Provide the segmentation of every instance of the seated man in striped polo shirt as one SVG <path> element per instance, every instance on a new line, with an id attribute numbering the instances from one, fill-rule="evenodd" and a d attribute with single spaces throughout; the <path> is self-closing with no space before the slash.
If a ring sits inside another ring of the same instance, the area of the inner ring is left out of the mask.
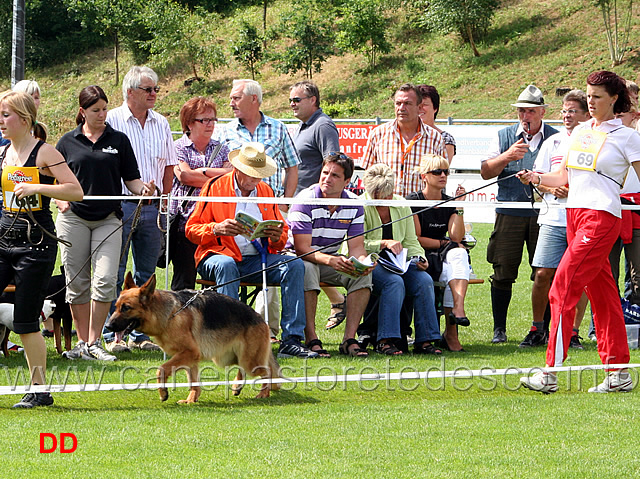
<path id="1" fill-rule="evenodd" d="M 349 255 L 364 261 L 366 254 L 363 237 L 364 225 L 364 210 L 362 206 L 294 204 L 289 211 L 288 220 L 293 237 L 293 245 L 297 255 L 304 255 L 305 272 L 304 283 L 306 320 L 305 335 L 307 348 L 318 353 L 322 357 L 330 357 L 317 336 L 315 329 L 317 302 L 321 282 L 347 288 L 347 308 L 345 334 L 339 349 L 341 354 L 364 357 L 368 355 L 366 350 L 361 349 L 355 338 L 356 331 L 369 299 L 372 286 L 371 274 L 373 267 L 366 269 L 363 275 L 355 278 L 345 275 L 356 272 L 354 266 L 347 257 L 337 254 L 346 236 Z M 319 183 L 302 190 L 296 197 L 301 199 L 320 198 L 348 199 L 357 197 L 345 189 L 351 178 L 354 168 L 353 160 L 342 153 L 333 153 L 324 158 Z"/>

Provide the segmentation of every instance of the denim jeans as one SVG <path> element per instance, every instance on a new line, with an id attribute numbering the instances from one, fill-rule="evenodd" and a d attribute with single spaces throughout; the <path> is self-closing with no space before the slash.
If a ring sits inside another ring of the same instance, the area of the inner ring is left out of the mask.
<path id="1" fill-rule="evenodd" d="M 280 264 L 267 272 L 267 283 L 272 284 L 280 284 L 282 304 L 281 325 L 283 343 L 303 341 L 304 336 L 305 319 L 304 300 L 304 273 L 305 269 L 302 260 L 298 259 L 282 264 L 292 256 L 273 254 L 267 254 L 267 267 L 277 264 Z M 262 264 L 260 255 L 244 256 L 241 262 L 237 262 L 229 256 L 211 254 L 200 262 L 197 269 L 202 278 L 214 281 L 218 284 L 229 283 L 218 288 L 218 292 L 225 294 L 235 299 L 239 298 L 239 290 L 240 282 L 235 280 L 241 276 L 245 282 L 253 282 L 262 284 Z"/>
<path id="2" fill-rule="evenodd" d="M 155 272 L 160 251 L 162 234 L 157 225 L 158 208 L 154 205 L 146 205 L 142 206 L 140 219 L 132 235 L 130 244 L 127 243 L 132 224 L 133 215 L 137 206 L 137 202 L 123 201 L 122 206 L 123 212 L 122 245 L 126 250 L 120 263 L 118 272 L 117 291 L 118 296 L 121 290 L 126 270 L 130 246 L 132 251 L 133 261 L 133 276 L 135 284 L 141 287 Z M 134 330 L 130 333 L 130 337 L 135 343 L 150 339 L 148 336 Z M 104 329 L 103 336 L 106 342 L 113 341 L 115 334 Z"/>
<path id="3" fill-rule="evenodd" d="M 381 298 L 378 308 L 378 339 L 400 338 L 400 313 L 405 296 L 413 297 L 414 303 L 414 317 L 415 339 L 416 343 L 437 340 L 441 338 L 435 304 L 435 297 L 433 281 L 428 272 L 419 270 L 416 265 L 412 264 L 404 275 L 400 275 L 390 272 L 380 265 L 373 270 L 373 294 Z"/>

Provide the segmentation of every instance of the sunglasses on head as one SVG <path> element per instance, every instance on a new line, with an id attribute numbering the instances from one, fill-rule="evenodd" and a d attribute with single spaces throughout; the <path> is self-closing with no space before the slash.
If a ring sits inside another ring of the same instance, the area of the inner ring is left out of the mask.
<path id="1" fill-rule="evenodd" d="M 289 102 L 292 103 L 300 103 L 303 99 L 307 99 L 311 97 L 307 96 L 305 97 L 297 97 L 289 98 Z"/>
<path id="2" fill-rule="evenodd" d="M 217 118 L 194 118 L 194 121 L 198 122 L 202 124 L 209 125 L 213 123 L 217 122 Z"/>
<path id="3" fill-rule="evenodd" d="M 160 89 L 158 86 L 152 87 L 140 87 L 138 86 L 137 88 L 144 91 L 148 94 L 150 94 L 153 92 L 157 93 L 161 90 Z"/>
<path id="4" fill-rule="evenodd" d="M 338 158 L 343 159 L 352 159 L 341 151 L 331 151 L 330 153 L 329 151 L 329 156 L 338 156 Z"/>
<path id="5" fill-rule="evenodd" d="M 439 176 L 443 174 L 444 172 L 445 176 L 449 176 L 450 172 L 450 170 L 448 169 L 435 169 L 427 172 L 435 176 Z"/>

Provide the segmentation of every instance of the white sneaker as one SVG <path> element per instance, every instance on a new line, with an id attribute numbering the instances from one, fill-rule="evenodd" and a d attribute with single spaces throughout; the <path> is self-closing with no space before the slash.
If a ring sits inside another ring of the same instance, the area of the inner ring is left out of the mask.
<path id="1" fill-rule="evenodd" d="M 69 351 L 64 351 L 61 355 L 67 359 L 74 360 L 79 359 L 88 360 L 92 360 L 96 359 L 89 353 L 86 343 L 83 341 L 78 341 L 76 345 Z"/>
<path id="2" fill-rule="evenodd" d="M 156 344 L 149 340 L 144 340 L 140 342 L 135 342 L 130 337 L 127 343 L 128 348 L 132 350 L 135 349 L 139 349 L 145 351 L 161 351 L 161 348 Z"/>
<path id="3" fill-rule="evenodd" d="M 521 377 L 520 380 L 521 385 L 531 390 L 537 391 L 548 394 L 557 392 L 558 388 L 556 374 L 549 372 L 540 371 L 534 374 L 533 376 Z"/>
<path id="4" fill-rule="evenodd" d="M 115 361 L 118 359 L 113 355 L 108 352 L 102 347 L 101 341 L 102 340 L 98 339 L 88 347 L 88 351 L 95 359 L 103 361 Z"/>
<path id="5" fill-rule="evenodd" d="M 130 352 L 129 348 L 124 341 L 124 340 L 117 341 L 113 340 L 115 341 L 107 342 L 105 344 L 105 349 L 110 352 L 115 353 L 126 352 Z"/>
<path id="6" fill-rule="evenodd" d="M 633 388 L 633 382 L 628 369 L 620 369 L 622 370 L 611 371 L 601 384 L 595 387 L 590 388 L 587 392 L 594 393 L 626 392 L 631 392 Z"/>

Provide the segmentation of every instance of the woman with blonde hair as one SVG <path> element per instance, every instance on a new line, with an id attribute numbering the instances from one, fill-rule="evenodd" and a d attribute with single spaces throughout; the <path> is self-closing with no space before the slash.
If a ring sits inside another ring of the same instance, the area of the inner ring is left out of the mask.
<path id="1" fill-rule="evenodd" d="M 441 339 L 435 307 L 435 299 L 433 281 L 426 271 L 428 264 L 423 257 L 423 252 L 417 238 L 410 208 L 402 206 L 378 206 L 366 205 L 365 210 L 365 247 L 368 253 L 379 253 L 385 249 L 394 254 L 401 253 L 406 247 L 408 256 L 413 260 L 404 274 L 398 274 L 388 270 L 380 264 L 372 271 L 373 294 L 381 298 L 378 307 L 378 322 L 376 351 L 386 355 L 398 355 L 403 353 L 396 344 L 401 337 L 400 313 L 406 295 L 411 297 L 413 301 L 415 336 L 414 349 L 415 354 L 442 354 L 432 343 Z M 384 164 L 375 164 L 366 171 L 364 177 L 365 199 L 398 200 L 403 198 L 393 194 L 395 175 L 392 169 Z"/>
<path id="2" fill-rule="evenodd" d="M 45 385 L 46 355 L 46 346 L 40 333 L 39 318 L 45 296 L 45 292 L 56 261 L 57 247 L 52 216 L 49 206 L 51 197 L 74 202 L 83 198 L 82 188 L 59 152 L 46 143 L 46 128 L 36 120 L 37 112 L 35 102 L 31 96 L 22 92 L 6 91 L 0 95 L 0 131 L 12 143 L 0 150 L 3 208 L 0 220 L 0 292 L 11 282 L 15 281 L 14 331 L 20 335 L 31 376 L 32 385 Z M 27 393 L 14 407 L 23 408 L 51 405 L 54 400 L 48 392 Z"/>
<path id="3" fill-rule="evenodd" d="M 446 284 L 444 294 L 443 304 L 446 320 L 446 327 L 443 336 L 443 346 L 452 351 L 463 351 L 458 339 L 457 326 L 469 326 L 470 322 L 466 315 L 464 302 L 470 275 L 469 257 L 466 248 L 461 245 L 465 230 L 462 208 L 447 206 L 426 210 L 420 207 L 413 207 L 416 232 L 420 244 L 433 264 L 430 272 L 434 278 Z M 417 170 L 425 186 L 423 190 L 407 195 L 408 200 L 430 200 L 439 201 L 451 198 L 444 193 L 450 171 L 448 159 L 435 155 L 424 155 Z M 465 189 L 458 185 L 455 196 L 464 195 Z M 465 200 L 462 196 L 456 200 Z"/>

